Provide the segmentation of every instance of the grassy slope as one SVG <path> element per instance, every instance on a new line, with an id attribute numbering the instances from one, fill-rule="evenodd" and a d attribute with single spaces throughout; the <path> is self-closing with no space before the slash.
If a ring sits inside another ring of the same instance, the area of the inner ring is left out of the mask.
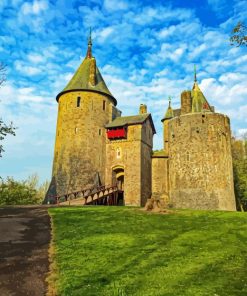
<path id="1" fill-rule="evenodd" d="M 247 215 L 243 213 L 224 212 L 182 211 L 167 215 L 149 214 L 133 208 L 113 207 L 87 207 L 82 208 L 54 208 L 49 210 L 54 222 L 56 253 L 56 260 L 60 271 L 58 287 L 60 295 L 76 295 L 81 296 L 100 295 L 138 295 L 142 296 L 175 295 L 218 296 L 229 295 L 247 295 Z"/>

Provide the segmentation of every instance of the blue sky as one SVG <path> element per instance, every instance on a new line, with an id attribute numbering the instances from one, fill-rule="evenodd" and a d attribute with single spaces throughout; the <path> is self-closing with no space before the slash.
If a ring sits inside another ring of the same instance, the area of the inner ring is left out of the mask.
<path id="1" fill-rule="evenodd" d="M 216 111 L 227 114 L 230 118 L 234 133 L 240 135 L 247 130 L 247 49 L 229 46 L 229 35 L 236 22 L 246 20 L 247 12 L 247 1 L 208 0 L 198 1 L 194 0 L 152 1 L 96 0 L 92 1 L 56 0 L 25 1 L 21 0 L 0 0 L 1 25 L 0 30 L 0 60 L 8 65 L 7 82 L 0 90 L 0 116 L 7 122 L 13 121 L 18 128 L 16 137 L 8 136 L 3 143 L 6 151 L 0 161 L 0 177 L 13 176 L 17 179 L 23 179 L 36 172 L 42 180 L 50 179 L 51 173 L 57 113 L 56 95 L 63 89 L 86 54 L 87 38 L 90 25 L 93 31 L 93 53 L 103 76 L 111 92 L 118 99 L 118 107 L 123 111 L 123 115 L 137 114 L 139 103 L 146 103 L 153 117 L 157 132 L 154 142 L 156 149 L 162 148 L 162 128 L 160 120 L 167 109 L 167 97 L 172 95 L 173 107 L 179 107 L 180 93 L 185 89 L 191 89 L 193 82 L 193 65 L 197 64 L 199 84 L 210 104 L 216 106 Z"/>

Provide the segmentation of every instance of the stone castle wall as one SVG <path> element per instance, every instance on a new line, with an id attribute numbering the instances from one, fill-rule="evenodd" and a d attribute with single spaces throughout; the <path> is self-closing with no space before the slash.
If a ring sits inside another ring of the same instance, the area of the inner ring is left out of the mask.
<path id="1" fill-rule="evenodd" d="M 167 202 L 168 202 L 168 175 L 168 157 L 153 157 L 152 160 L 152 196 L 156 196 L 163 199 Z"/>
<path id="2" fill-rule="evenodd" d="M 53 167 L 53 171 L 52 175 L 55 180 L 57 194 L 62 194 L 73 191 L 78 189 L 92 186 L 97 172 L 99 173 L 102 183 L 104 183 L 105 179 L 106 132 L 104 126 L 111 119 L 112 113 L 112 104 L 109 98 L 103 95 L 93 92 L 74 91 L 63 94 L 59 99 L 56 138 Z M 80 106 L 77 106 L 78 102 L 80 97 Z"/>
<path id="3" fill-rule="evenodd" d="M 151 196 L 151 161 L 152 141 L 153 135 L 150 124 L 151 123 L 147 122 L 142 125 L 138 124 L 128 126 L 127 139 L 111 141 L 107 140 L 106 147 L 106 184 L 112 184 L 113 174 L 113 170 L 118 167 L 123 167 L 124 171 L 124 195 L 125 205 L 130 205 L 143 206 L 148 198 Z M 120 155 L 119 157 L 118 151 L 120 151 Z"/>
<path id="4" fill-rule="evenodd" d="M 196 113 L 188 114 L 173 118 L 169 122 L 169 173 L 170 201 L 174 207 L 181 208 L 204 209 L 236 210 L 233 183 L 231 145 L 230 141 L 231 137 L 229 117 L 216 113 Z"/>
<path id="5" fill-rule="evenodd" d="M 153 132 L 149 121 L 146 121 L 142 126 L 141 150 L 141 206 L 144 206 L 148 198 L 150 198 L 152 194 L 152 160 L 151 155 L 152 157 L 153 137 Z"/>

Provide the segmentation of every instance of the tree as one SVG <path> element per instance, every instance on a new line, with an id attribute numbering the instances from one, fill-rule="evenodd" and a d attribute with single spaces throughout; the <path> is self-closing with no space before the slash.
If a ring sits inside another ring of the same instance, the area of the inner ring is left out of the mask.
<path id="1" fill-rule="evenodd" d="M 16 128 L 14 127 L 12 122 L 8 125 L 5 123 L 4 122 L 2 118 L 0 116 L 0 141 L 1 141 L 8 135 L 6 134 L 10 134 L 15 136 L 15 130 Z M 0 88 L 6 80 L 6 65 L 1 62 L 0 63 Z M 0 144 L 0 157 L 2 157 L 2 152 L 4 152 L 3 145 Z"/>
<path id="2" fill-rule="evenodd" d="M 247 141 L 245 137 L 242 139 L 237 140 L 233 138 L 232 143 L 232 150 L 233 164 L 234 186 L 236 199 L 237 203 L 237 209 L 247 211 Z"/>
<path id="3" fill-rule="evenodd" d="M 47 180 L 43 184 L 39 185 L 39 179 L 37 174 L 32 174 L 34 175 L 29 176 L 27 180 L 21 181 L 16 181 L 11 177 L 7 177 L 6 180 L 0 178 L 0 205 L 18 205 L 37 204 L 41 204 L 43 200 L 49 184 Z"/>
<path id="4" fill-rule="evenodd" d="M 242 22 L 238 22 L 238 23 L 233 29 L 231 33 L 233 35 L 230 38 L 231 45 L 236 45 L 237 47 L 242 46 L 247 46 L 247 26 Z"/>
<path id="5" fill-rule="evenodd" d="M 8 125 L 6 125 L 3 121 L 1 117 L 0 120 L 0 141 L 2 141 L 8 133 L 9 134 L 16 136 L 15 135 L 15 130 L 16 128 L 14 127 L 12 122 Z M 0 144 L 0 157 L 2 157 L 2 152 L 4 152 L 3 146 L 4 145 Z"/>

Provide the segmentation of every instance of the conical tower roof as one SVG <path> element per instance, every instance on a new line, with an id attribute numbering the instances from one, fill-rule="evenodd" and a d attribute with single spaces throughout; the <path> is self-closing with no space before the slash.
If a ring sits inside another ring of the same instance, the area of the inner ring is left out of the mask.
<path id="1" fill-rule="evenodd" d="M 197 112 L 213 112 L 208 102 L 198 85 L 197 80 L 196 73 L 196 69 L 195 67 L 194 80 L 194 84 L 191 92 L 192 100 L 192 113 Z"/>
<path id="2" fill-rule="evenodd" d="M 166 112 L 164 117 L 161 121 L 163 122 L 164 120 L 173 118 L 174 116 L 173 110 L 171 106 L 171 99 L 169 96 L 169 104 Z"/>
<path id="3" fill-rule="evenodd" d="M 86 56 L 77 70 L 72 78 L 62 92 L 59 93 L 56 98 L 58 102 L 60 96 L 65 93 L 75 91 L 88 91 L 100 93 L 108 96 L 113 102 L 116 107 L 117 101 L 113 96 L 106 85 L 104 80 L 96 64 L 96 60 L 92 55 L 92 46 L 91 31 L 88 41 L 88 45 L 87 52 Z M 94 77 L 94 83 L 91 83 L 92 79 L 91 78 L 92 74 Z"/>

